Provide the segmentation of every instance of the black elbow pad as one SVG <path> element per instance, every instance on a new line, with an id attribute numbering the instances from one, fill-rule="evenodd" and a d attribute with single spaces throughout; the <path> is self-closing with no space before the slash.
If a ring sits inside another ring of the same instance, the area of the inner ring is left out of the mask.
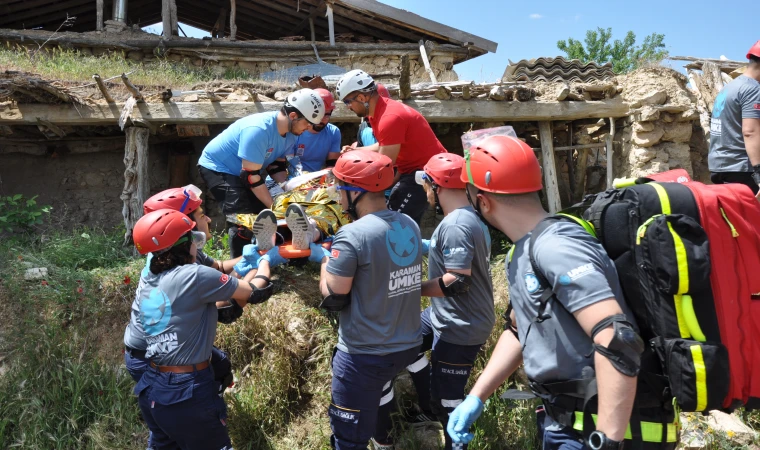
<path id="1" fill-rule="evenodd" d="M 234 299 L 230 299 L 227 306 L 217 308 L 218 312 L 218 322 L 225 324 L 230 324 L 234 322 L 243 315 L 243 309 Z"/>
<path id="2" fill-rule="evenodd" d="M 250 295 L 248 300 L 248 304 L 255 304 L 262 303 L 268 300 L 274 292 L 274 285 L 268 278 L 258 275 L 254 278 L 260 278 L 265 279 L 268 283 L 264 288 L 258 288 L 251 283 L 249 283 L 252 289 L 253 289 Z"/>
<path id="3" fill-rule="evenodd" d="M 455 272 L 447 272 L 456 277 L 457 278 L 448 285 L 444 283 L 443 277 L 439 277 L 439 285 L 444 296 L 451 297 L 468 292 L 472 282 L 472 277 L 470 276 Z"/>
<path id="4" fill-rule="evenodd" d="M 595 351 L 606 357 L 617 371 L 618 370 L 621 374 L 631 377 L 637 376 L 640 370 L 641 364 L 641 355 L 645 348 L 643 340 L 633 328 L 624 315 L 618 314 L 606 318 L 599 322 L 592 330 L 592 339 L 601 331 L 612 325 L 614 333 L 612 339 L 606 347 L 598 344 L 594 344 Z"/>
<path id="5" fill-rule="evenodd" d="M 338 312 L 340 311 L 350 304 L 351 298 L 350 292 L 346 294 L 331 294 L 323 298 L 322 302 L 320 303 L 319 307 L 327 310 L 333 312 Z"/>

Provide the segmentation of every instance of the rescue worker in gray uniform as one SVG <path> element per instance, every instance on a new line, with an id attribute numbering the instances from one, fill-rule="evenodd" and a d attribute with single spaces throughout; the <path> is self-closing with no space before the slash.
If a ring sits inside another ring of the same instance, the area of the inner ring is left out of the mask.
<path id="1" fill-rule="evenodd" d="M 710 127 L 710 147 L 708 157 L 708 166 L 711 173 L 711 181 L 716 184 L 731 183 L 740 183 L 749 187 L 755 195 L 759 196 L 760 184 L 760 40 L 749 51 L 746 56 L 750 63 L 744 73 L 725 86 L 716 97 L 712 111 Z"/>
<path id="2" fill-rule="evenodd" d="M 393 184 L 394 172 L 390 157 L 375 152 L 359 150 L 340 155 L 333 172 L 338 184 L 342 206 L 355 221 L 342 227 L 335 236 L 330 252 L 312 243 L 310 260 L 321 264 L 320 288 L 323 299 L 321 306 L 328 311 L 340 311 L 337 348 L 332 359 L 332 398 L 328 411 L 332 432 L 331 445 L 338 450 L 367 449 L 370 439 L 374 437 L 375 448 L 392 448 L 386 433 L 390 409 L 380 407 L 391 404 L 393 393 L 391 384 L 394 376 L 416 358 L 421 341 L 420 316 L 422 242 L 417 224 L 405 214 L 387 209 L 383 192 Z"/>
<path id="3" fill-rule="evenodd" d="M 213 371 L 209 364 L 216 332 L 218 307 L 230 307 L 242 309 L 245 305 L 265 302 L 272 293 L 272 284 L 267 277 L 275 255 L 268 253 L 258 260 L 258 274 L 250 284 L 208 267 L 195 263 L 197 249 L 192 230 L 197 225 L 184 214 L 172 209 L 160 209 L 144 215 L 135 225 L 133 235 L 136 248 L 142 254 L 152 253 L 149 270 L 141 279 L 137 294 L 140 318 L 147 346 L 145 358 L 150 361 L 150 367 L 145 371 L 134 389 L 143 417 L 151 432 L 151 445 L 154 450 L 175 449 L 227 449 L 231 447 L 226 425 L 226 405 L 219 394 Z"/>
<path id="4" fill-rule="evenodd" d="M 460 155 L 447 153 L 433 156 L 416 176 L 417 182 L 424 186 L 430 206 L 441 210 L 445 216 L 433 233 L 428 245 L 428 280 L 422 283 L 422 295 L 431 297 L 431 305 L 421 313 L 423 344 L 416 362 L 407 367 L 414 381 L 423 415 L 433 414 L 445 427 L 449 415 L 464 399 L 466 385 L 477 354 L 490 335 L 495 322 L 493 291 L 489 264 L 491 241 L 487 227 L 480 220 L 470 204 L 464 190 L 467 184 L 460 179 L 464 160 Z M 467 449 L 467 444 L 453 444 L 449 436 L 445 434 L 445 449 Z M 432 363 L 428 363 L 424 351 L 431 350 Z"/>
<path id="5" fill-rule="evenodd" d="M 544 449 L 622 449 L 635 398 L 637 378 L 644 346 L 636 331 L 632 313 L 625 303 L 615 267 L 598 241 L 576 223 L 562 220 L 544 221 L 549 217 L 536 194 L 542 188 L 540 167 L 531 147 L 514 137 L 492 136 L 466 151 L 462 180 L 469 182 L 466 192 L 470 202 L 486 223 L 502 231 L 515 244 L 508 258 L 507 274 L 513 311 L 486 367 L 469 394 L 450 416 L 446 431 L 455 443 L 467 443 L 474 437 L 469 428 L 482 412 L 485 400 L 523 363 L 534 393 L 543 399 L 544 408 L 538 412 L 539 430 Z M 574 429 L 579 406 L 572 397 L 553 393 L 552 388 L 566 381 L 595 378 L 598 402 L 596 427 L 584 424 L 581 431 Z M 531 242 L 534 231 L 538 238 Z"/>

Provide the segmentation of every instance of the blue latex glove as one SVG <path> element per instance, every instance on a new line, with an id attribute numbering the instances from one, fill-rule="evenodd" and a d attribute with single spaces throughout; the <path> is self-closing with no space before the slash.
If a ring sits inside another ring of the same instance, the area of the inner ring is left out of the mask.
<path id="1" fill-rule="evenodd" d="M 288 260 L 282 257 L 279 253 L 279 248 L 276 246 L 271 249 L 264 255 L 259 258 L 258 262 L 265 260 L 269 262 L 270 267 L 276 267 L 277 265 L 284 264 L 288 262 Z"/>
<path id="2" fill-rule="evenodd" d="M 425 256 L 427 256 L 429 252 L 430 242 L 430 240 L 426 239 L 422 239 L 422 254 Z"/>
<path id="3" fill-rule="evenodd" d="M 253 269 L 257 268 L 257 265 L 255 266 L 251 264 L 243 257 L 234 267 L 234 271 L 242 277 L 248 274 Z"/>
<path id="4" fill-rule="evenodd" d="M 330 257 L 330 252 L 319 244 L 315 243 L 311 243 L 309 248 L 311 252 L 308 260 L 317 264 L 321 264 L 323 257 Z"/>
<path id="5" fill-rule="evenodd" d="M 482 414 L 484 406 L 482 401 L 476 396 L 471 395 L 467 395 L 464 401 L 459 405 L 455 409 L 451 414 L 448 421 L 447 432 L 451 438 L 453 443 L 469 444 L 474 436 L 469 430 L 471 426 L 475 421 Z"/>
<path id="6" fill-rule="evenodd" d="M 244 246 L 242 254 L 243 258 L 255 264 L 258 260 L 260 258 L 258 246 L 257 244 L 249 244 Z"/>

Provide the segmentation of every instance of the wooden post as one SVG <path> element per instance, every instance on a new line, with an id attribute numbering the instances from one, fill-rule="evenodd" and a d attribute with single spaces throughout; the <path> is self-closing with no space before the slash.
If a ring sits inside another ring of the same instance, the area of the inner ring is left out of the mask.
<path id="1" fill-rule="evenodd" d="M 143 214 L 142 204 L 149 196 L 150 191 L 148 157 L 148 149 L 149 129 L 129 126 L 126 131 L 126 140 L 124 160 L 125 167 L 124 178 L 124 186 L 121 196 L 123 203 L 122 212 L 126 229 L 124 245 L 129 245 L 132 239 L 132 230 L 136 222 Z"/>
<path id="2" fill-rule="evenodd" d="M 104 1 L 102 0 L 96 0 L 96 30 L 98 31 L 102 31 L 103 29 L 104 5 Z"/>
<path id="3" fill-rule="evenodd" d="M 550 121 L 542 121 L 538 123 L 539 127 L 540 140 L 542 152 L 542 157 L 544 181 L 547 197 L 547 203 L 549 208 L 549 212 L 553 214 L 561 210 L 561 201 L 558 188 L 557 175 L 553 145 L 552 127 Z"/>
<path id="4" fill-rule="evenodd" d="M 315 43 L 316 41 L 315 25 L 313 16 L 308 18 L 309 22 L 311 38 L 312 43 Z"/>
<path id="5" fill-rule="evenodd" d="M 172 0 L 162 0 L 162 13 L 163 35 L 164 39 L 170 40 L 175 34 L 172 19 L 171 6 Z"/>
<path id="6" fill-rule="evenodd" d="M 326 15 L 328 19 L 329 36 L 330 46 L 335 46 L 335 39 L 333 11 L 332 4 L 328 2 L 327 6 L 327 10 Z"/>
<path id="7" fill-rule="evenodd" d="M 179 36 L 178 29 L 179 28 L 178 21 L 177 8 L 176 4 L 176 0 L 169 0 L 170 13 L 171 23 L 171 36 Z"/>
<path id="8" fill-rule="evenodd" d="M 430 65 L 425 47 L 423 39 L 419 41 L 420 50 L 420 54 L 426 70 L 430 77 L 432 83 L 437 83 L 436 77 Z"/>
<path id="9" fill-rule="evenodd" d="M 615 134 L 615 118 L 609 118 L 610 124 L 610 132 L 606 138 L 607 166 L 606 180 L 607 184 L 607 190 L 613 187 L 614 174 L 613 173 L 613 157 L 614 155 L 613 142 Z"/>
<path id="10" fill-rule="evenodd" d="M 236 0 L 230 0 L 230 40 L 235 42 L 236 38 L 237 27 L 236 24 Z"/>
<path id="11" fill-rule="evenodd" d="M 401 68 L 400 72 L 399 89 L 399 99 L 402 100 L 409 99 L 411 96 L 410 67 L 410 60 L 408 54 L 403 54 L 400 60 Z"/>
<path id="12" fill-rule="evenodd" d="M 226 25 L 225 26 L 226 20 L 227 11 L 226 7 L 221 7 L 219 15 L 212 29 L 211 34 L 213 38 L 220 38 L 218 39 L 224 38 L 225 31 Z"/>
<path id="13" fill-rule="evenodd" d="M 96 81 L 98 87 L 102 94 L 104 99 L 109 103 L 114 103 L 114 100 L 109 93 L 105 84 L 101 78 L 98 74 L 94 74 L 92 78 Z"/>

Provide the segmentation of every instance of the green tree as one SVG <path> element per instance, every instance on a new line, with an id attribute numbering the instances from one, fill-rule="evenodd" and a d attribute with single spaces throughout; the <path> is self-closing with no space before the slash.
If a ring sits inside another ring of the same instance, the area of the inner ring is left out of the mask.
<path id="1" fill-rule="evenodd" d="M 645 38 L 641 45 L 636 45 L 636 37 L 632 30 L 628 32 L 622 41 L 617 39 L 612 41 L 612 32 L 611 28 L 604 29 L 598 26 L 597 30 L 587 30 L 584 42 L 579 41 L 572 38 L 558 41 L 557 47 L 565 53 L 569 59 L 578 59 L 584 62 L 612 63 L 613 71 L 617 73 L 624 73 L 635 69 L 647 63 L 658 62 L 665 58 L 668 54 L 664 42 L 664 34 L 653 33 Z"/>

